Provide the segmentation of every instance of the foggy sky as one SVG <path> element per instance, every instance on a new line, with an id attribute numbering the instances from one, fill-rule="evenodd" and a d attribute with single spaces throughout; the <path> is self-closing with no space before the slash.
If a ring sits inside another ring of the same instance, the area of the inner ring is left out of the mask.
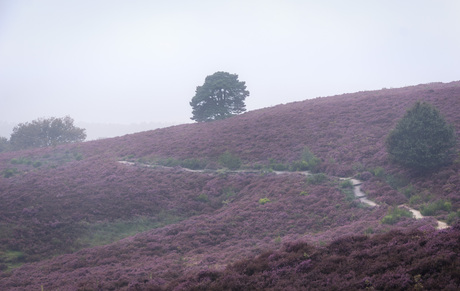
<path id="1" fill-rule="evenodd" d="M 240 81 L 245 81 L 250 94 L 246 101 L 249 110 L 322 96 L 434 82 L 448 82 L 460 79 L 460 0 L 407 1 L 353 1 L 249 0 L 241 1 L 199 0 L 191 1 L 51 0 L 0 0 L 0 121 L 23 122 L 42 117 L 70 115 L 75 121 L 105 123 L 172 122 L 178 123 L 191 122 L 191 108 L 189 104 L 197 86 L 202 85 L 206 76 L 220 70 L 238 74 Z"/>

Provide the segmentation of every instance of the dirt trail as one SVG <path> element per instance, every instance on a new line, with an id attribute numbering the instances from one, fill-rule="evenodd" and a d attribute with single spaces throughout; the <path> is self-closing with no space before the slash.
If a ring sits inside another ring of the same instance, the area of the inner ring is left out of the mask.
<path id="1" fill-rule="evenodd" d="M 362 181 L 352 178 L 340 178 L 340 180 L 350 180 L 353 186 L 354 195 L 360 202 L 365 204 L 371 207 L 379 207 L 379 205 L 373 201 L 369 200 L 364 192 L 361 191 L 361 187 Z M 126 165 L 132 166 L 136 166 L 153 168 L 170 169 L 174 169 L 174 167 L 170 167 L 158 165 L 152 165 L 140 163 L 136 163 L 127 161 L 119 161 L 119 163 Z M 406 205 L 400 205 L 399 208 L 405 208 L 410 211 L 414 215 L 415 219 L 419 219 L 426 218 L 419 211 L 412 208 Z M 289 174 L 301 174 L 307 176 L 312 174 L 308 171 L 298 172 L 276 171 L 272 172 L 278 175 Z M 218 171 L 214 170 L 195 170 L 184 168 L 180 168 L 181 170 L 189 172 L 202 173 L 214 173 Z M 261 171 L 255 170 L 237 170 L 233 171 L 227 171 L 227 173 L 261 173 Z M 436 220 L 438 225 L 437 224 L 437 229 L 444 229 L 450 227 L 444 222 Z"/>
<path id="2" fill-rule="evenodd" d="M 399 208 L 404 208 L 408 210 L 413 214 L 416 219 L 421 219 L 426 217 L 422 215 L 420 211 L 414 209 L 406 205 L 400 205 Z M 447 224 L 447 223 L 437 220 L 436 219 L 437 223 L 437 229 L 445 229 L 449 227 Z"/>

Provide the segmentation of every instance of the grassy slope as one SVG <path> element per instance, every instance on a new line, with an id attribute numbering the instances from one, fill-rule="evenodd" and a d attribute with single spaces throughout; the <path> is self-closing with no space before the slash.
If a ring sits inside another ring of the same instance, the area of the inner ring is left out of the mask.
<path id="1" fill-rule="evenodd" d="M 0 171 L 15 169 L 13 178 L 0 178 L 0 226 L 2 230 L 0 248 L 5 267 L 11 262 L 40 260 L 57 254 L 70 253 L 47 261 L 25 265 L 11 273 L 3 273 L 2 285 L 55 288 L 78 284 L 90 288 L 102 287 L 126 288 L 132 281 L 167 282 L 204 268 L 220 268 L 240 258 L 257 254 L 266 249 L 279 247 L 280 243 L 300 239 L 321 244 L 342 235 L 385 230 L 379 222 L 386 209 L 364 209 L 348 201 L 338 188 L 338 182 L 332 180 L 320 185 L 308 185 L 303 176 L 243 175 L 216 176 L 172 170 L 158 170 L 121 165 L 116 161 L 127 156 L 147 160 L 160 157 L 215 159 L 227 150 L 241 157 L 246 164 L 267 163 L 269 159 L 285 162 L 296 160 L 306 145 L 323 160 L 322 170 L 332 175 L 349 175 L 379 167 L 385 168 L 387 179 L 374 177 L 364 185 L 373 197 L 380 202 L 395 203 L 407 202 L 408 198 L 387 184 L 388 177 L 402 177 L 413 185 L 423 200 L 449 199 L 456 210 L 459 206 L 459 163 L 455 164 L 429 176 L 416 177 L 388 163 L 383 145 L 386 134 L 408 108 L 417 100 L 427 101 L 437 106 L 450 122 L 460 129 L 460 82 L 448 84 L 434 84 L 398 89 L 356 93 L 304 101 L 250 112 L 227 120 L 205 124 L 184 125 L 116 138 L 54 148 L 0 154 Z M 148 228 L 155 229 L 110 245 L 73 252 L 84 247 L 111 241 L 107 236 L 114 232 L 121 236 Z M 405 220 L 396 227 L 421 225 L 424 223 Z M 260 198 L 269 198 L 271 202 L 263 205 L 258 203 Z M 198 200 L 198 194 L 205 194 L 208 201 Z"/>

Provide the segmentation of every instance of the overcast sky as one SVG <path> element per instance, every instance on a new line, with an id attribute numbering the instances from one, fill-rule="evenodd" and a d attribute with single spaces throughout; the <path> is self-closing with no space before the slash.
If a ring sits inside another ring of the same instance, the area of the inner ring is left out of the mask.
<path id="1" fill-rule="evenodd" d="M 448 82 L 460 79 L 460 1 L 456 0 L 380 0 L 345 1 L 271 0 L 209 0 L 149 0 L 0 0 L 0 121 L 19 122 L 30 121 L 39 117 L 60 117 L 69 115 L 77 121 L 107 123 L 168 122 L 182 123 L 191 121 L 191 108 L 189 104 L 197 86 L 202 85 L 206 76 L 219 70 L 239 74 L 239 81 L 245 81 L 250 94 L 246 101 L 249 110 L 322 96 L 434 82 Z"/>

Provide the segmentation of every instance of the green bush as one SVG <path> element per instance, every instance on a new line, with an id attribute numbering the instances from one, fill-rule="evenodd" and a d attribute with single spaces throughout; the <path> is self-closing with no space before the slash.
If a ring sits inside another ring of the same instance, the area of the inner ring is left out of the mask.
<path id="1" fill-rule="evenodd" d="M 371 172 L 375 175 L 374 176 L 381 178 L 383 178 L 385 176 L 385 172 L 384 168 L 380 167 L 378 167 L 374 168 Z"/>
<path id="2" fill-rule="evenodd" d="M 409 210 L 402 208 L 395 207 L 391 207 L 388 212 L 387 214 L 381 221 L 382 224 L 388 224 L 392 225 L 399 221 L 402 217 L 408 217 L 412 219 L 413 215 Z"/>
<path id="3" fill-rule="evenodd" d="M 192 159 L 186 159 L 181 162 L 180 163 L 181 167 L 190 169 L 195 170 L 199 169 L 203 169 L 206 167 L 207 163 L 206 161 L 194 158 L 190 158 Z"/>
<path id="4" fill-rule="evenodd" d="M 410 184 L 407 186 L 403 189 L 402 188 L 402 192 L 407 198 L 411 198 L 415 192 L 415 189 L 413 185 L 411 184 Z"/>
<path id="5" fill-rule="evenodd" d="M 209 200 L 208 196 L 204 193 L 202 193 L 198 195 L 195 199 L 196 201 L 205 202 L 205 203 L 209 201 Z"/>
<path id="6" fill-rule="evenodd" d="M 396 190 L 400 188 L 404 187 L 408 185 L 408 181 L 404 178 L 393 175 L 386 175 L 385 179 L 389 186 Z"/>
<path id="7" fill-rule="evenodd" d="M 304 147 L 304 148 L 301 154 L 300 160 L 296 161 L 295 161 L 291 164 L 290 169 L 292 171 L 301 171 L 314 170 L 320 163 L 320 159 L 315 156 L 310 150 L 308 147 Z"/>
<path id="8" fill-rule="evenodd" d="M 409 109 L 393 130 L 389 134 L 386 140 L 387 151 L 391 160 L 404 166 L 420 171 L 424 171 L 433 170 L 450 162 L 455 151 L 456 141 L 455 131 L 453 126 L 448 124 L 438 110 L 430 104 L 423 102 L 417 102 L 413 107 Z"/>
<path id="9" fill-rule="evenodd" d="M 3 172 L 4 179 L 5 178 L 9 178 L 13 176 L 18 173 L 18 170 L 16 169 L 5 169 Z"/>
<path id="10" fill-rule="evenodd" d="M 451 202 L 443 200 L 440 200 L 422 205 L 420 211 L 422 215 L 427 216 L 432 216 L 436 215 L 439 211 L 445 211 L 450 212 L 452 206 Z"/>
<path id="11" fill-rule="evenodd" d="M 284 171 L 288 170 L 289 167 L 286 165 L 282 163 L 280 163 L 273 159 L 270 159 L 269 162 L 269 168 L 275 171 Z"/>
<path id="12" fill-rule="evenodd" d="M 419 195 L 414 195 L 410 197 L 409 202 L 410 205 L 416 205 L 422 202 L 423 200 L 423 198 Z"/>
<path id="13" fill-rule="evenodd" d="M 224 152 L 219 158 L 219 162 L 222 166 L 227 168 L 231 170 L 236 170 L 240 168 L 241 166 L 241 162 L 240 158 L 235 155 L 232 154 L 228 151 Z"/>
<path id="14" fill-rule="evenodd" d="M 460 219 L 460 210 L 456 211 L 458 212 L 453 212 L 449 213 L 449 215 L 447 217 L 447 222 L 449 225 L 453 225 L 454 223 Z"/>
<path id="15" fill-rule="evenodd" d="M 349 179 L 345 180 L 344 180 L 340 182 L 339 187 L 343 189 L 349 188 L 353 188 L 353 182 L 352 184 L 351 180 L 347 180 Z"/>
<path id="16" fill-rule="evenodd" d="M 307 181 L 310 185 L 311 184 L 317 185 L 322 183 L 326 181 L 329 178 L 323 173 L 317 173 L 319 174 L 314 174 L 307 177 Z"/>

